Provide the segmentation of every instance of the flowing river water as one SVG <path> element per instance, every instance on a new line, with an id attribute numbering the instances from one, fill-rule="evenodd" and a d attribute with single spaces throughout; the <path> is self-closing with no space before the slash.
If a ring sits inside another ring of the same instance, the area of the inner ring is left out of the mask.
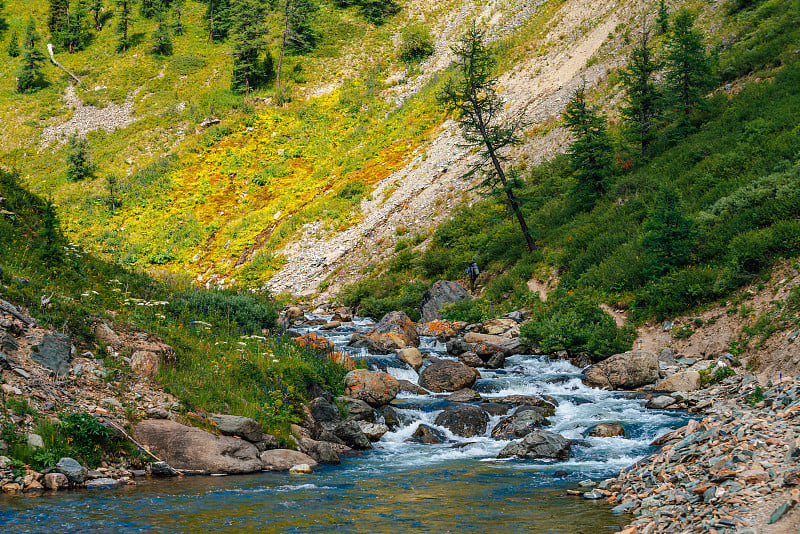
<path id="1" fill-rule="evenodd" d="M 482 377 L 473 387 L 486 399 L 513 394 L 553 396 L 559 403 L 547 429 L 579 442 L 567 461 L 497 460 L 497 454 L 508 442 L 491 439 L 488 434 L 502 416 L 492 416 L 484 436 L 464 439 L 433 423 L 446 403 L 444 396 L 417 395 L 401 392 L 394 404 L 401 418 L 401 427 L 385 435 L 371 450 L 343 460 L 340 466 L 326 466 L 307 476 L 269 473 L 238 476 L 150 480 L 114 491 L 75 491 L 37 497 L 23 496 L 0 499 L 0 532 L 117 533 L 205 532 L 372 533 L 430 532 L 435 533 L 611 533 L 628 521 L 611 513 L 609 505 L 566 495 L 565 490 L 584 480 L 610 477 L 653 451 L 649 444 L 658 436 L 686 423 L 686 414 L 644 408 L 645 401 L 633 395 L 590 388 L 581 383 L 580 370 L 566 361 L 550 361 L 544 356 L 530 355 L 509 357 L 503 370 L 480 370 Z M 392 355 L 377 355 L 355 351 L 367 357 L 370 367 L 416 383 L 418 373 Z M 421 422 L 438 429 L 450 439 L 448 443 L 429 445 L 406 441 Z M 371 321 L 359 318 L 354 325 L 327 332 L 307 328 L 329 337 L 342 350 L 353 332 L 366 330 Z M 625 438 L 586 437 L 587 429 L 600 422 L 621 422 L 628 434 Z M 421 352 L 447 359 L 445 347 L 433 338 L 422 338 Z"/>

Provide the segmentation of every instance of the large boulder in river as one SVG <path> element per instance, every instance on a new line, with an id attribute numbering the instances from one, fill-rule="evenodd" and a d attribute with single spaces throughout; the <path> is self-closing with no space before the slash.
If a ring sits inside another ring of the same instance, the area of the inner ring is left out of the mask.
<path id="1" fill-rule="evenodd" d="M 358 450 L 366 450 L 372 447 L 369 439 L 362 430 L 359 422 L 349 420 L 338 423 L 332 430 L 332 433 L 350 448 Z"/>
<path id="2" fill-rule="evenodd" d="M 375 412 L 374 408 L 362 400 L 344 396 L 336 397 L 337 404 L 344 407 L 348 419 L 359 421 L 375 422 Z"/>
<path id="3" fill-rule="evenodd" d="M 133 437 L 151 450 L 174 468 L 182 471 L 200 474 L 222 473 L 237 474 L 262 471 L 262 463 L 256 446 L 246 441 L 232 437 L 214 435 L 200 429 L 186 426 L 170 420 L 145 420 L 134 426 Z"/>
<path id="4" fill-rule="evenodd" d="M 530 410 L 519 411 L 508 417 L 501 419 L 499 423 L 493 428 L 491 435 L 493 438 L 503 440 L 512 440 L 524 437 L 538 428 L 548 424 L 548 420 L 541 414 L 535 410 L 529 409 Z"/>
<path id="5" fill-rule="evenodd" d="M 444 433 L 426 424 L 419 424 L 418 428 L 415 431 L 410 438 L 409 438 L 404 441 L 427 444 L 438 444 L 447 441 L 447 439 Z"/>
<path id="6" fill-rule="evenodd" d="M 625 437 L 626 433 L 624 427 L 617 423 L 598 423 L 589 429 L 587 435 L 593 437 Z"/>
<path id="7" fill-rule="evenodd" d="M 301 452 L 287 449 L 273 449 L 261 453 L 259 460 L 264 470 L 271 471 L 289 471 L 293 466 L 305 464 L 313 468 L 317 466 L 318 462 L 308 455 Z"/>
<path id="8" fill-rule="evenodd" d="M 520 458 L 533 459 L 538 459 L 543 458 L 547 459 L 568 460 L 571 444 L 569 440 L 558 434 L 546 431 L 537 430 L 528 434 L 521 441 L 513 442 L 508 445 L 499 453 L 498 458 L 506 458 L 515 456 Z"/>
<path id="9" fill-rule="evenodd" d="M 630 390 L 656 382 L 659 378 L 659 365 L 657 356 L 651 352 L 635 350 L 615 355 L 605 360 L 590 366 L 584 372 L 584 383 L 590 386 L 604 388 Z"/>
<path id="10" fill-rule="evenodd" d="M 316 441 L 309 438 L 300 438 L 299 443 L 299 450 L 303 453 L 309 456 L 319 463 L 330 464 L 339 464 L 340 460 L 332 445 L 328 442 Z"/>
<path id="11" fill-rule="evenodd" d="M 217 426 L 222 434 L 228 436 L 237 436 L 253 443 L 261 442 L 264 437 L 261 425 L 254 420 L 246 417 L 232 415 L 218 414 L 213 414 L 211 419 Z"/>
<path id="12" fill-rule="evenodd" d="M 87 477 L 88 471 L 85 467 L 75 460 L 68 457 L 62 457 L 55 466 L 55 471 L 65 476 L 70 484 L 82 484 Z"/>
<path id="13" fill-rule="evenodd" d="M 516 412 L 524 411 L 524 409 L 533 409 L 546 417 L 554 416 L 556 406 L 558 406 L 558 402 L 555 398 L 548 396 L 541 397 L 525 395 L 508 395 L 506 396 L 493 398 L 489 399 L 490 402 L 503 405 L 508 405 L 514 407 L 519 407 Z"/>
<path id="14" fill-rule="evenodd" d="M 363 334 L 354 334 L 349 342 L 351 346 L 371 349 L 377 353 L 387 354 L 406 347 L 419 347 L 420 340 L 414 324 L 408 316 L 401 311 L 394 311 L 384 316 L 379 323 Z"/>
<path id="15" fill-rule="evenodd" d="M 484 345 L 492 352 L 498 351 L 502 352 L 505 356 L 509 356 L 522 353 L 524 348 L 521 342 L 518 338 L 511 338 L 498 335 L 482 334 L 473 332 L 469 332 L 463 338 L 463 342 L 474 345 Z M 479 355 L 482 351 L 476 351 Z"/>
<path id="16" fill-rule="evenodd" d="M 682 391 L 687 392 L 700 389 L 701 383 L 701 378 L 699 372 L 691 370 L 687 370 L 676 373 L 661 381 L 655 384 L 654 391 L 659 392 L 670 393 Z"/>
<path id="17" fill-rule="evenodd" d="M 442 319 L 440 311 L 443 305 L 454 303 L 469 297 L 469 293 L 464 287 L 457 283 L 449 281 L 440 280 L 436 282 L 423 294 L 419 309 L 420 313 L 420 322 L 425 323 Z"/>
<path id="18" fill-rule="evenodd" d="M 417 372 L 422 365 L 423 361 L 423 357 L 420 351 L 415 347 L 407 347 L 400 350 L 397 354 L 398 359 L 403 362 L 408 364 Z"/>
<path id="19" fill-rule="evenodd" d="M 474 383 L 479 375 L 474 369 L 459 362 L 448 360 L 438 360 L 424 369 L 420 373 L 418 382 L 421 387 L 433 392 L 452 392 L 471 387 Z"/>
<path id="20" fill-rule="evenodd" d="M 374 407 L 379 407 L 390 403 L 396 396 L 400 388 L 399 381 L 387 373 L 379 371 L 373 371 L 362 369 L 357 369 L 348 373 L 345 377 L 346 396 L 352 398 L 364 401 Z"/>
<path id="21" fill-rule="evenodd" d="M 446 428 L 456 435 L 464 437 L 471 437 L 481 435 L 486 431 L 486 427 L 489 421 L 489 414 L 478 406 L 470 405 L 462 405 L 448 408 L 438 415 L 435 421 L 435 424 Z"/>

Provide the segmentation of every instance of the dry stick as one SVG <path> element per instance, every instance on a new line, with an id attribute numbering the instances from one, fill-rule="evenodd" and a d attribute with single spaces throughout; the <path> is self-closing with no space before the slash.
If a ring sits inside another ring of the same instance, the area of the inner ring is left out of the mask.
<path id="1" fill-rule="evenodd" d="M 72 78 L 74 79 L 77 84 L 81 83 L 80 79 L 68 70 L 55 59 L 53 51 L 53 47 L 51 43 L 47 43 L 47 47 L 51 60 L 53 64 L 61 69 L 65 72 Z"/>
<path id="2" fill-rule="evenodd" d="M 163 460 L 158 457 L 150 451 L 147 447 L 142 444 L 138 442 L 123 429 L 108 418 L 105 418 L 105 422 L 109 424 L 124 435 L 127 439 L 137 446 L 138 448 L 146 453 L 159 462 L 163 462 Z"/>
<path id="3" fill-rule="evenodd" d="M 25 315 L 20 312 L 12 305 L 4 300 L 0 299 L 0 311 L 6 312 L 15 317 L 24 323 L 28 326 L 35 325 L 36 321 L 32 318 Z"/>

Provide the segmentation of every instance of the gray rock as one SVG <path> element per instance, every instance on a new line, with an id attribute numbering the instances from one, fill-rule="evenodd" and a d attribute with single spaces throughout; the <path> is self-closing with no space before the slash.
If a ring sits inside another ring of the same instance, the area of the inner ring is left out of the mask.
<path id="1" fill-rule="evenodd" d="M 455 392 L 446 397 L 447 402 L 467 403 L 474 402 L 479 402 L 483 400 L 480 394 L 471 389 L 467 388 Z"/>
<path id="2" fill-rule="evenodd" d="M 6 354 L 2 352 L 0 352 L 0 370 L 5 369 L 9 370 L 11 369 L 11 365 Z"/>
<path id="3" fill-rule="evenodd" d="M 263 452 L 260 455 L 260 459 L 263 465 L 263 469 L 269 471 L 289 471 L 294 465 L 307 464 L 312 468 L 318 466 L 318 462 L 308 455 L 301 452 L 287 449 L 276 449 Z"/>
<path id="4" fill-rule="evenodd" d="M 399 360 L 410 365 L 417 372 L 422 365 L 423 359 L 421 352 L 415 347 L 406 347 L 397 352 L 397 356 Z"/>
<path id="5" fill-rule="evenodd" d="M 358 450 L 364 450 L 372 448 L 370 441 L 361 429 L 358 422 L 349 420 L 338 423 L 332 430 L 332 433 L 350 448 Z"/>
<path id="6" fill-rule="evenodd" d="M 398 380 L 386 373 L 379 371 L 373 371 L 362 369 L 357 369 L 348 373 L 345 377 L 346 396 L 364 401 L 374 407 L 379 407 L 390 403 L 396 396 L 399 391 L 400 386 Z"/>
<path id="7" fill-rule="evenodd" d="M 690 391 L 694 391 L 700 388 L 700 374 L 696 371 L 688 370 L 676 373 L 661 381 L 655 384 L 654 391 L 659 392 L 670 393 L 682 391 L 686 392 Z"/>
<path id="8" fill-rule="evenodd" d="M 341 397 L 337 397 L 337 401 L 345 407 L 347 411 L 347 419 L 360 420 L 371 422 L 375 422 L 375 410 L 368 404 L 362 400 L 343 396 Z"/>
<path id="9" fill-rule="evenodd" d="M 467 351 L 462 353 L 458 355 L 458 358 L 461 363 L 470 367 L 477 368 L 484 367 L 485 365 L 484 361 L 474 352 Z"/>
<path id="10" fill-rule="evenodd" d="M 568 459 L 571 446 L 570 441 L 560 435 L 546 431 L 537 430 L 530 433 L 520 441 L 511 443 L 501 450 L 498 456 L 500 458 L 505 458 L 515 456 L 520 458 L 535 459 L 543 458 L 564 460 Z"/>
<path id="11" fill-rule="evenodd" d="M 624 437 L 626 434 L 624 427 L 617 423 L 598 423 L 588 430 L 588 435 L 594 437 Z"/>
<path id="12" fill-rule="evenodd" d="M 331 422 L 337 422 L 342 419 L 337 406 L 323 397 L 317 397 L 311 401 L 308 405 L 309 410 L 315 421 L 322 423 Z"/>
<path id="13" fill-rule="evenodd" d="M 44 447 L 44 443 L 42 437 L 37 434 L 33 433 L 27 435 L 27 444 L 31 447 L 35 449 Z"/>
<path id="14" fill-rule="evenodd" d="M 471 387 L 477 378 L 475 370 L 461 363 L 450 360 L 438 360 L 421 371 L 419 378 L 419 385 L 433 392 L 452 392 Z"/>
<path id="15" fill-rule="evenodd" d="M 793 505 L 793 501 L 789 500 L 778 506 L 771 514 L 769 518 L 768 524 L 773 524 L 780 520 Z"/>
<path id="16" fill-rule="evenodd" d="M 659 354 L 659 362 L 664 363 L 670 366 L 676 365 L 675 354 L 671 348 L 668 347 L 663 349 Z"/>
<path id="17" fill-rule="evenodd" d="M 186 426 L 170 420 L 144 420 L 135 425 L 133 431 L 133 437 L 148 448 L 158 451 L 159 456 L 175 469 L 182 471 L 207 474 L 219 473 L 236 474 L 255 472 L 262 469 L 257 447 L 246 441 L 232 437 L 214 435 L 200 429 Z"/>
<path id="18" fill-rule="evenodd" d="M 406 314 L 400 311 L 394 311 L 384 316 L 379 323 L 363 334 L 354 334 L 348 344 L 355 347 L 369 348 L 375 352 L 383 354 L 388 354 L 407 347 L 419 347 L 420 340 L 414 324 Z"/>
<path id="19" fill-rule="evenodd" d="M 443 305 L 454 303 L 469 297 L 469 292 L 462 286 L 454 282 L 440 280 L 434 283 L 423 295 L 420 304 L 420 322 L 425 323 L 442 319 L 440 311 Z"/>
<path id="20" fill-rule="evenodd" d="M 38 350 L 31 353 L 31 358 L 36 362 L 60 375 L 67 375 L 70 369 L 71 343 L 69 337 L 63 334 L 45 334 L 38 346 Z"/>
<path id="21" fill-rule="evenodd" d="M 631 351 L 615 355 L 589 367 L 584 372 L 584 381 L 588 386 L 615 389 L 633 389 L 656 382 L 659 377 L 659 367 L 658 360 L 655 354 L 644 351 Z"/>
<path id="22" fill-rule="evenodd" d="M 411 437 L 405 441 L 428 444 L 438 444 L 447 441 L 446 436 L 439 430 L 424 424 L 420 424 Z"/>
<path id="23" fill-rule="evenodd" d="M 116 489 L 120 483 L 116 480 L 109 478 L 98 478 L 93 480 L 86 482 L 86 488 L 91 490 L 112 489 Z"/>
<path id="24" fill-rule="evenodd" d="M 384 406 L 381 411 L 381 415 L 383 416 L 384 422 L 390 429 L 390 430 L 394 430 L 401 426 L 401 422 L 399 416 L 394 408 L 390 406 Z"/>
<path id="25" fill-rule="evenodd" d="M 308 438 L 301 438 L 299 444 L 300 451 L 312 458 L 317 462 L 321 464 L 333 464 L 335 465 L 340 463 L 340 458 L 330 443 L 326 442 L 312 440 Z"/>
<path id="26" fill-rule="evenodd" d="M 494 439 L 507 440 L 512 440 L 524 437 L 538 428 L 548 424 L 548 420 L 541 414 L 534 410 L 525 410 L 500 420 L 496 426 L 492 430 L 491 435 Z"/>
<path id="27" fill-rule="evenodd" d="M 583 499 L 588 500 L 598 500 L 603 498 L 604 497 L 602 493 L 598 491 L 594 490 L 590 491 L 583 494 Z"/>
<path id="28" fill-rule="evenodd" d="M 57 463 L 55 467 L 55 471 L 66 476 L 68 480 L 71 484 L 82 484 L 85 480 L 89 471 L 77 461 L 68 457 L 62 457 Z"/>
<path id="29" fill-rule="evenodd" d="M 151 417 L 157 419 L 169 419 L 169 412 L 163 408 L 159 407 L 155 407 L 147 410 L 147 414 Z"/>
<path id="30" fill-rule="evenodd" d="M 407 380 L 400 380 L 399 383 L 400 387 L 400 391 L 403 391 L 418 395 L 427 395 L 429 392 L 425 389 Z"/>
<path id="31" fill-rule="evenodd" d="M 165 462 L 161 461 L 159 462 L 155 462 L 150 465 L 152 475 L 160 477 L 172 477 L 177 476 L 180 474 Z"/>
<path id="32" fill-rule="evenodd" d="M 464 406 L 449 407 L 439 414 L 435 420 L 435 424 L 446 428 L 454 434 L 464 437 L 471 437 L 484 434 L 487 425 L 489 421 L 489 415 L 482 408 L 472 405 L 462 405 Z"/>
<path id="33" fill-rule="evenodd" d="M 357 421 L 357 423 L 364 434 L 371 442 L 376 442 L 380 440 L 383 435 L 390 431 L 387 425 L 372 423 L 364 421 Z"/>
<path id="34" fill-rule="evenodd" d="M 222 434 L 226 436 L 238 436 L 252 443 L 258 442 L 263 439 L 263 433 L 261 425 L 254 420 L 246 417 L 222 414 L 213 414 L 211 419 L 217 426 Z"/>
<path id="35" fill-rule="evenodd" d="M 663 409 L 676 403 L 676 400 L 672 396 L 666 395 L 660 395 L 652 398 L 646 403 L 646 408 L 653 409 Z"/>

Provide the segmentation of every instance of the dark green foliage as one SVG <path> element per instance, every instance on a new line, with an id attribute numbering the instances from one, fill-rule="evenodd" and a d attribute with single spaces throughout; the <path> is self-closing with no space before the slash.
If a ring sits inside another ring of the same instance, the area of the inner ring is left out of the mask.
<path id="1" fill-rule="evenodd" d="M 419 23 L 411 23 L 403 29 L 401 45 L 400 44 L 399 56 L 401 60 L 407 63 L 417 62 L 422 60 L 433 54 L 434 50 L 434 41 L 428 27 Z"/>
<path id="2" fill-rule="evenodd" d="M 88 141 L 84 138 L 80 137 L 76 133 L 69 137 L 66 157 L 67 165 L 67 176 L 68 180 L 75 182 L 83 180 L 92 177 L 96 167 L 89 154 L 89 150 Z"/>
<path id="3" fill-rule="evenodd" d="M 344 305 L 353 307 L 359 314 L 379 318 L 388 313 L 395 310 L 402 310 L 413 320 L 419 320 L 419 304 L 424 293 L 430 286 L 424 282 L 405 282 L 400 275 L 400 273 L 395 271 L 385 278 L 379 279 L 368 278 L 347 287 L 339 294 L 338 298 Z"/>
<path id="4" fill-rule="evenodd" d="M 288 23 L 287 46 L 288 50 L 294 53 L 307 53 L 315 48 L 320 38 L 320 34 L 314 24 L 314 15 L 319 10 L 315 0 L 292 0 L 287 4 L 288 14 Z"/>
<path id="5" fill-rule="evenodd" d="M 586 353 L 594 360 L 602 359 L 614 354 L 630 350 L 635 336 L 634 330 L 620 330 L 611 316 L 599 308 L 596 303 L 584 295 L 561 290 L 549 295 L 547 303 L 540 303 L 535 307 L 530 321 L 521 327 L 521 335 L 548 354 L 560 350 L 566 350 L 573 354 Z"/>
<path id="6" fill-rule="evenodd" d="M 8 24 L 5 18 L 5 14 L 3 13 L 4 7 L 4 1 L 0 0 L 0 37 L 2 37 L 4 33 L 8 28 Z M 11 56 L 14 57 L 16 56 Z"/>
<path id="7" fill-rule="evenodd" d="M 644 234 L 642 241 L 642 247 L 647 258 L 648 264 L 646 276 L 655 279 L 668 272 L 687 264 L 689 260 L 696 241 L 693 220 L 686 216 L 685 210 L 679 197 L 675 192 L 669 189 L 664 189 L 658 194 L 655 204 L 643 226 Z"/>
<path id="8" fill-rule="evenodd" d="M 15 58 L 19 56 L 20 54 L 19 42 L 18 35 L 16 31 L 14 31 L 11 36 L 7 48 L 7 52 L 10 57 Z"/>
<path id="9" fill-rule="evenodd" d="M 566 107 L 564 114 L 565 124 L 573 134 L 574 140 L 569 149 L 570 162 L 576 178 L 572 193 L 575 205 L 580 210 L 590 210 L 605 192 L 611 171 L 613 151 L 607 129 L 607 121 L 595 110 L 587 105 L 585 83 L 574 91 Z"/>
<path id="10" fill-rule="evenodd" d="M 117 48 L 119 52 L 126 52 L 130 44 L 129 35 L 132 25 L 131 4 L 132 0 L 116 0 L 117 9 L 115 14 L 117 19 L 117 31 L 119 35 L 119 39 Z"/>
<path id="11" fill-rule="evenodd" d="M 204 319 L 222 319 L 237 328 L 241 329 L 243 334 L 260 334 L 262 328 L 273 329 L 277 318 L 277 313 L 271 300 L 266 296 L 243 292 L 219 291 L 194 291 L 187 293 L 182 299 L 172 302 L 169 309 L 174 315 L 179 317 L 184 316 L 199 320 Z"/>
<path id="12" fill-rule="evenodd" d="M 56 268 L 61 267 L 64 255 L 63 248 L 63 239 L 59 232 L 59 225 L 54 205 L 48 201 L 44 206 L 41 218 L 41 228 L 38 234 L 38 256 L 41 262 L 49 268 Z"/>
<path id="13" fill-rule="evenodd" d="M 640 145 L 640 153 L 643 158 L 647 157 L 649 146 L 654 139 L 659 120 L 663 112 L 663 105 L 660 88 L 655 84 L 655 74 L 661 70 L 662 64 L 654 58 L 648 40 L 649 29 L 645 26 L 641 32 L 641 41 L 633 47 L 628 65 L 621 73 L 622 81 L 626 91 L 625 102 L 622 112 L 628 127 L 628 134 Z"/>
<path id="14" fill-rule="evenodd" d="M 729 366 L 718 366 L 715 364 L 703 370 L 699 371 L 700 377 L 700 382 L 702 386 L 711 385 L 718 383 L 727 378 L 736 374 L 734 370 Z"/>
<path id="15" fill-rule="evenodd" d="M 98 466 L 101 460 L 103 451 L 112 448 L 115 441 L 113 433 L 102 425 L 93 417 L 86 413 L 67 414 L 62 420 L 61 425 L 64 438 L 68 441 L 71 451 L 75 455 L 75 459 L 93 468 Z"/>
<path id="16" fill-rule="evenodd" d="M 697 109 L 702 108 L 702 99 L 703 93 L 712 83 L 710 62 L 706 52 L 702 34 L 694 27 L 695 17 L 688 11 L 684 9 L 677 14 L 666 47 L 666 64 L 667 72 L 666 81 L 667 93 L 674 110 L 680 114 L 679 119 L 681 125 L 686 125 L 691 114 Z"/>
<path id="17" fill-rule="evenodd" d="M 365 196 L 370 190 L 370 188 L 367 184 L 360 180 L 352 180 L 354 181 L 349 181 L 336 193 L 336 197 L 348 200 L 359 200 Z"/>
<path id="18" fill-rule="evenodd" d="M 666 4 L 665 0 L 659 0 L 659 4 L 656 21 L 657 27 L 660 34 L 666 34 L 669 30 L 669 13 Z"/>
<path id="19" fill-rule="evenodd" d="M 38 43 L 42 38 L 36 30 L 34 19 L 30 18 L 27 24 L 24 42 L 24 53 L 21 67 L 17 76 L 17 91 L 21 93 L 31 93 L 37 91 L 45 85 L 43 74 L 41 70 L 43 64 L 45 60 L 45 56 L 38 48 Z"/>
<path id="20" fill-rule="evenodd" d="M 183 21 L 183 15 L 184 11 L 183 4 L 183 0 L 174 0 L 172 4 L 171 21 L 170 28 L 174 36 L 179 36 L 183 35 L 185 29 Z"/>
<path id="21" fill-rule="evenodd" d="M 390 17 L 400 12 L 401 8 L 394 0 L 359 0 L 359 4 L 361 9 L 362 14 L 366 20 L 376 25 L 381 25 Z"/>
<path id="22" fill-rule="evenodd" d="M 86 26 L 88 13 L 87 11 L 86 0 L 76 0 L 70 8 L 68 15 L 62 22 L 60 30 L 56 36 L 56 39 L 60 45 L 71 53 L 85 48 L 89 41 L 89 34 Z"/>
<path id="23" fill-rule="evenodd" d="M 535 245 L 515 191 L 522 185 L 514 168 L 507 171 L 502 166 L 507 157 L 503 155 L 503 149 L 517 145 L 521 142 L 522 118 L 509 125 L 497 124 L 505 105 L 496 90 L 497 80 L 494 72 L 496 64 L 494 54 L 485 42 L 485 33 L 473 25 L 451 49 L 456 57 L 455 73 L 437 95 L 437 100 L 451 112 L 456 114 L 467 147 L 481 149 L 481 159 L 467 175 L 484 171 L 485 177 L 481 185 L 506 201 L 509 213 L 517 219 L 529 251 L 534 251 Z"/>
<path id="24" fill-rule="evenodd" d="M 167 56 L 172 55 L 173 49 L 171 34 L 171 26 L 164 16 L 160 15 L 157 27 L 152 36 L 151 41 L 151 52 L 156 55 Z"/>
<path id="25" fill-rule="evenodd" d="M 233 71 L 231 84 L 234 91 L 245 93 L 265 85 L 270 81 L 272 73 L 265 71 L 266 62 L 261 59 L 261 53 L 266 47 L 266 36 L 269 30 L 266 20 L 267 14 L 267 7 L 258 0 L 235 0 L 231 7 L 236 16 L 233 30 L 234 48 Z M 271 56 L 268 63 L 271 64 Z"/>
<path id="26" fill-rule="evenodd" d="M 103 0 L 91 0 L 89 7 L 89 11 L 92 15 L 92 20 L 94 25 L 95 31 L 100 32 L 102 27 L 101 19 L 100 15 L 103 10 L 104 4 Z"/>
<path id="27" fill-rule="evenodd" d="M 48 13 L 47 26 L 51 34 L 55 37 L 60 33 L 66 23 L 67 15 L 69 8 L 69 0 L 49 0 L 48 7 Z"/>
<path id="28" fill-rule="evenodd" d="M 235 0 L 205 0 L 207 7 L 205 17 L 208 22 L 209 28 L 209 40 L 217 42 L 224 41 L 233 27 L 241 16 L 239 12 L 234 9 Z"/>

